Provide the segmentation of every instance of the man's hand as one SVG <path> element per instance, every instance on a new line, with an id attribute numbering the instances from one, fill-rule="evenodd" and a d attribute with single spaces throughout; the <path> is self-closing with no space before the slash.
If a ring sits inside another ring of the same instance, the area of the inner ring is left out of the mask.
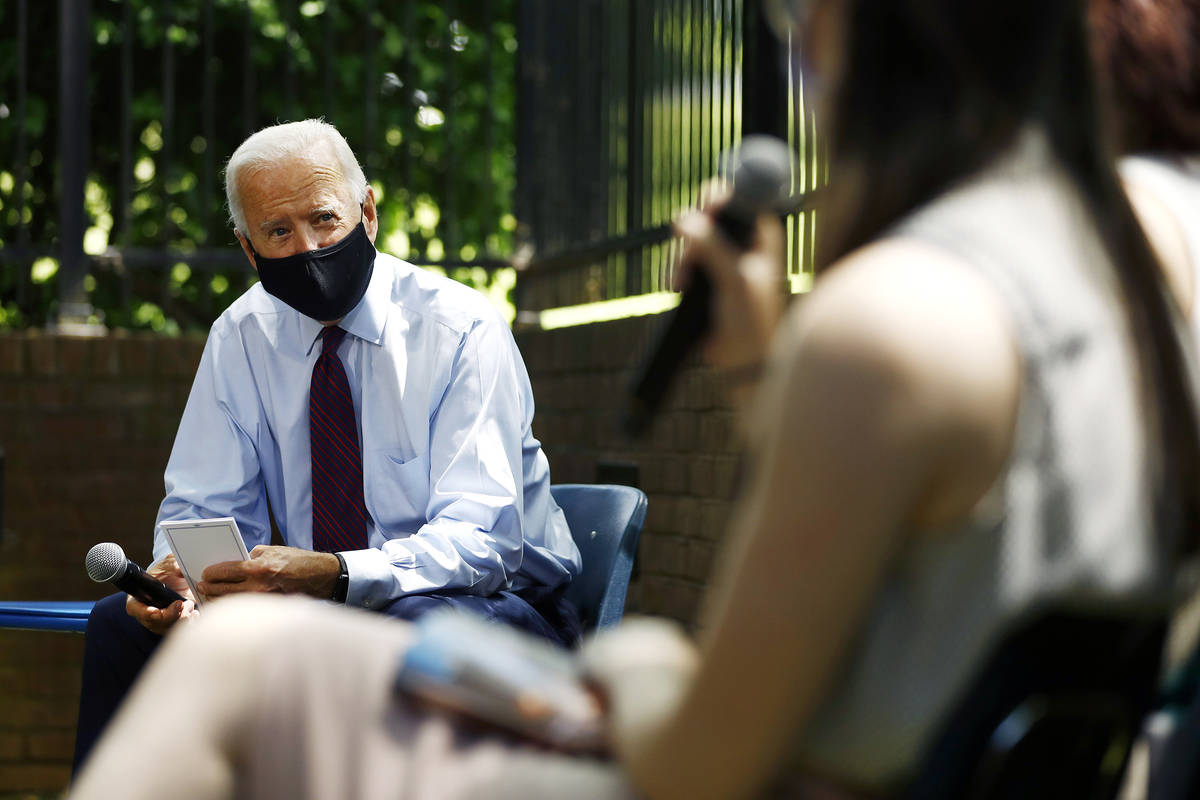
<path id="1" fill-rule="evenodd" d="M 146 570 L 148 575 L 161 581 L 184 597 L 184 601 L 176 601 L 166 608 L 161 609 L 144 604 L 131 596 L 127 596 L 126 605 L 126 612 L 154 634 L 165 635 L 179 619 L 186 620 L 198 613 L 195 604 L 195 600 L 176 562 L 173 554 L 169 554 Z"/>
<path id="2" fill-rule="evenodd" d="M 293 547 L 258 545 L 253 548 L 250 560 L 225 562 L 213 565 L 204 570 L 198 588 L 205 599 L 246 592 L 268 592 L 310 595 L 322 599 L 331 598 L 339 571 L 339 561 L 333 554 L 315 552 Z"/>

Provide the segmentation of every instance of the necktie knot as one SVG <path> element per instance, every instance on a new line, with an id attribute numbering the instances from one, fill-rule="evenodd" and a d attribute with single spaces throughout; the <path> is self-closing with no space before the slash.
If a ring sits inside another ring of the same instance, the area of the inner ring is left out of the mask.
<path id="1" fill-rule="evenodd" d="M 337 326 L 325 326 L 322 330 L 320 334 L 323 341 L 322 348 L 322 355 L 327 355 L 336 354 L 337 349 L 347 332 L 343 329 Z"/>

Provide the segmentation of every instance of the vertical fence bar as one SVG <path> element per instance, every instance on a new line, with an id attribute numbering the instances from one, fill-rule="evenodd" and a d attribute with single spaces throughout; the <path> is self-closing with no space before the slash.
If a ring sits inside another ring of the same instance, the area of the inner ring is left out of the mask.
<path id="1" fill-rule="evenodd" d="M 419 40 L 416 30 L 415 11 L 416 0 L 405 0 L 404 44 L 401 65 L 401 112 L 399 122 L 401 137 L 401 180 L 410 208 L 414 196 L 411 152 L 412 144 L 410 140 L 415 128 L 412 122 L 414 99 L 414 87 L 412 50 L 415 42 Z"/>
<path id="2" fill-rule="evenodd" d="M 17 245 L 23 252 L 29 245 L 29 231 L 25 218 L 28 157 L 27 153 L 26 108 L 28 85 L 27 61 L 28 55 L 28 13 L 27 0 L 17 0 L 17 62 L 16 143 L 15 186 L 17 217 Z M 18 263 L 16 286 L 17 306 L 23 313 L 27 311 L 30 259 L 23 254 Z"/>
<path id="3" fill-rule="evenodd" d="M 530 35 L 532 31 L 528 22 L 530 0 L 516 0 L 515 29 L 518 45 L 518 54 L 515 66 L 514 77 L 516 85 L 515 100 L 515 145 L 516 159 L 514 201 L 516 216 L 522 225 L 529 226 L 531 211 L 530 193 L 526 187 L 528 180 L 532 178 L 528 168 L 532 162 L 529 138 L 529 110 L 528 93 L 530 89 L 529 69 Z M 537 275 L 525 271 L 517 280 L 513 292 L 513 301 L 518 313 L 518 320 L 526 319 L 522 313 L 537 305 L 536 286 L 532 292 L 529 284 L 537 282 Z M 519 227 L 514 243 L 516 252 L 525 247 L 534 247 L 531 243 L 521 241 L 523 229 Z M 406 56 L 409 45 L 406 34 L 405 51 Z M 528 264 L 519 264 L 523 269 Z M 405 91 L 407 96 L 408 88 L 406 84 Z"/>
<path id="4" fill-rule="evenodd" d="M 338 0 L 327 0 L 322 28 L 322 55 L 323 71 L 322 102 L 323 112 L 326 118 L 331 121 L 337 121 L 334 106 L 334 77 L 337 72 L 337 67 L 334 54 L 334 34 L 335 22 L 338 18 L 336 5 Z"/>
<path id="5" fill-rule="evenodd" d="M 215 88 L 213 54 L 214 27 L 213 16 L 213 0 L 204 0 L 203 11 L 203 43 L 202 136 L 204 143 L 202 174 L 202 184 L 199 191 L 200 203 L 200 222 L 202 230 L 202 243 L 207 246 L 213 241 L 211 211 L 213 194 L 216 190 L 214 155 L 215 146 L 214 133 Z M 202 308 L 207 315 L 212 312 L 212 273 L 205 272 L 200 275 Z"/>
<path id="6" fill-rule="evenodd" d="M 460 244 L 456 189 L 455 184 L 456 175 L 453 166 L 456 162 L 456 151 L 454 147 L 454 137 L 446 134 L 443 138 L 445 157 L 440 169 L 442 190 L 440 222 L 444 225 L 442 233 L 445 258 L 452 258 Z M 443 0 L 447 23 L 440 39 L 445 42 L 445 53 L 442 90 L 443 124 L 441 130 L 450 131 L 455 119 L 455 103 L 457 52 L 454 48 L 455 42 L 455 26 L 457 10 L 455 0 Z"/>
<path id="7" fill-rule="evenodd" d="M 256 68 L 254 63 L 255 17 L 252 5 L 246 0 L 244 7 L 243 41 L 242 50 L 243 55 L 242 96 L 243 135 L 248 135 L 256 130 L 257 125 L 256 121 L 255 98 L 256 91 L 255 82 Z"/>
<path id="8" fill-rule="evenodd" d="M 134 34 L 132 18 L 132 0 L 124 0 L 122 11 L 121 79 L 121 105 L 119 195 L 121 214 L 118 242 L 120 247 L 129 247 L 132 235 L 132 182 L 133 174 L 132 151 L 132 132 L 133 56 Z M 128 309 L 132 304 L 133 291 L 131 271 L 127 265 L 120 264 L 121 294 L 124 306 Z"/>
<path id="9" fill-rule="evenodd" d="M 119 194 L 122 212 L 119 239 L 121 246 L 129 246 L 132 227 L 132 103 L 133 81 L 133 49 L 132 0 L 124 0 L 122 22 L 121 75 L 121 107 L 120 182 Z"/>
<path id="10" fill-rule="evenodd" d="M 705 27 L 706 21 L 704 13 L 705 0 L 689 0 L 688 25 L 691 52 L 690 67 L 690 91 L 691 153 L 689 161 L 690 184 L 687 201 L 690 205 L 696 201 L 698 188 L 705 175 L 703 146 L 704 138 L 704 130 L 707 123 L 704 100 L 704 87 Z"/>
<path id="11" fill-rule="evenodd" d="M 86 323 L 91 312 L 84 285 L 88 265 L 82 248 L 85 224 L 83 201 L 87 166 L 88 126 L 87 62 L 89 31 L 89 0 L 59 0 L 60 53 L 59 112 L 59 155 L 60 171 L 59 232 L 60 250 L 58 323 Z"/>
<path id="12" fill-rule="evenodd" d="M 483 176 L 483 194 L 484 200 L 481 206 L 481 214 L 483 222 L 481 229 L 482 241 L 482 252 L 487 256 L 491 255 L 490 240 L 497 224 L 494 211 L 494 196 L 493 167 L 495 148 L 494 139 L 495 117 L 495 83 L 493 65 L 493 40 L 494 36 L 493 13 L 493 0 L 483 0 L 484 73 L 485 79 L 485 106 L 482 116 L 482 123 L 484 127 L 485 153 Z"/>
<path id="13" fill-rule="evenodd" d="M 162 48 L 162 87 L 163 109 L 161 124 L 161 146 L 159 162 L 156 172 L 161 208 L 158 239 L 164 250 L 163 270 L 161 285 L 161 307 L 169 314 L 174 304 L 171 291 L 172 266 L 165 253 L 172 238 L 171 195 L 168 187 L 173 167 L 173 160 L 175 100 L 175 56 L 172 35 L 174 20 L 172 5 L 166 2 L 161 8 L 163 16 L 162 23 L 163 41 Z"/>
<path id="14" fill-rule="evenodd" d="M 205 142 L 203 162 L 203 183 L 201 195 L 205 198 L 201 205 L 201 221 L 204 243 L 209 244 L 212 239 L 212 223 L 211 219 L 212 193 L 216 191 L 215 166 L 215 80 L 213 51 L 214 39 L 213 0 L 204 0 L 203 36 L 204 40 L 203 55 L 202 136 Z"/>
<path id="15" fill-rule="evenodd" d="M 296 96 L 297 92 L 296 81 L 295 58 L 293 50 L 293 38 L 296 33 L 296 7 L 295 0 L 275 0 L 281 7 L 281 13 L 284 30 L 283 48 L 284 54 L 284 121 L 296 121 Z"/>
<path id="16" fill-rule="evenodd" d="M 376 165 L 375 142 L 377 131 L 377 107 L 378 85 L 375 58 L 376 41 L 374 28 L 375 6 L 374 0 L 367 0 L 364 11 L 365 15 L 363 26 L 365 55 L 363 80 L 364 96 L 364 134 L 363 138 L 364 160 L 368 178 L 372 177 L 373 170 Z"/>
<path id="17" fill-rule="evenodd" d="M 245 21 L 243 25 L 243 45 L 242 106 L 243 136 L 248 136 L 257 129 L 256 112 L 256 68 L 254 60 L 255 28 L 255 16 L 250 0 L 246 0 L 244 8 Z M 255 272 L 246 270 L 243 288 L 249 288 L 257 278 Z"/>
<path id="18" fill-rule="evenodd" d="M 638 11 L 640 0 L 628 0 L 628 20 L 627 39 L 629 43 L 627 80 L 626 87 L 628 123 L 626 144 L 627 186 L 625 231 L 629 233 L 639 229 L 641 225 L 644 188 L 642 168 L 642 154 L 644 109 L 639 88 L 643 58 L 643 52 L 639 45 L 641 41 L 641 20 Z M 625 296 L 637 294 L 640 281 L 641 250 L 632 250 L 626 253 Z"/>
<path id="19" fill-rule="evenodd" d="M 745 0 L 743 8 L 743 73 L 744 79 L 743 90 L 742 127 L 743 135 L 764 134 L 786 137 L 786 88 L 783 83 L 778 41 L 769 26 L 756 0 Z"/>

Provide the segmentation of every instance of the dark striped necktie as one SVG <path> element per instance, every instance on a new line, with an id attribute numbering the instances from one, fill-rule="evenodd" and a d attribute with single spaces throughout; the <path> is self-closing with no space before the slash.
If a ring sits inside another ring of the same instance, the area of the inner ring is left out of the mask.
<path id="1" fill-rule="evenodd" d="M 326 326 L 322 331 L 322 352 L 315 364 L 311 378 L 309 408 L 312 473 L 313 551 L 334 552 L 367 548 L 367 514 L 364 501 L 362 463 L 353 403 L 345 370 L 336 352 L 347 331 L 335 326 Z"/>

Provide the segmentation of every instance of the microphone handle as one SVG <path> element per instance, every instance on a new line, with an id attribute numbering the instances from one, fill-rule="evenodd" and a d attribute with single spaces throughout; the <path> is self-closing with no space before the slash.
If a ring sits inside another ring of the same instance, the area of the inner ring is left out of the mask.
<path id="1" fill-rule="evenodd" d="M 691 348 L 706 335 L 711 325 L 712 283 L 703 264 L 695 264 L 676 308 L 658 340 L 650 360 L 645 365 L 629 399 L 624 415 L 625 431 L 632 436 L 640 436 L 648 429 L 677 373 Z M 756 217 L 728 204 L 715 215 L 714 222 L 729 241 L 741 250 L 747 249 L 751 244 Z"/>
<path id="2" fill-rule="evenodd" d="M 158 608 L 166 608 L 176 601 L 185 599 L 160 581 L 148 575 L 141 567 L 129 559 L 122 575 L 112 580 L 113 585 L 145 604 Z"/>

